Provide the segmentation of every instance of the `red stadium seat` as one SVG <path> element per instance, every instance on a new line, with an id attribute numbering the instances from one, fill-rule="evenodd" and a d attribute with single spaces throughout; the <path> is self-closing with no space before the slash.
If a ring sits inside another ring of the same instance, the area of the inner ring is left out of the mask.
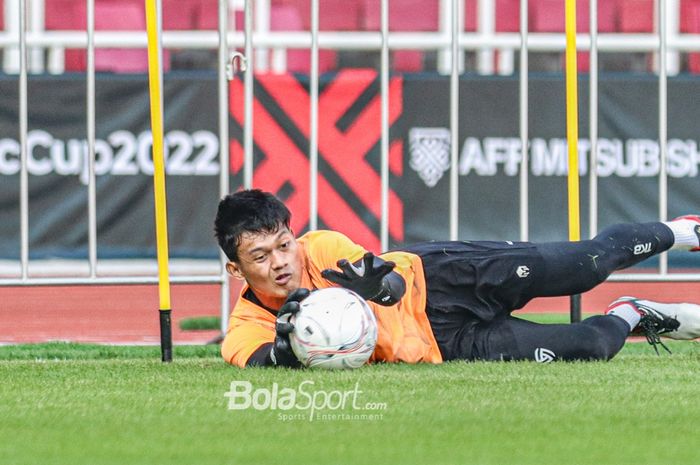
<path id="1" fill-rule="evenodd" d="M 395 0 L 389 3 L 389 31 L 406 32 L 435 31 L 439 30 L 439 0 Z M 397 71 L 414 72 L 423 70 L 423 52 L 416 50 L 397 50 L 392 52 L 392 68 Z M 381 26 L 381 4 L 375 0 L 364 0 L 364 21 L 363 30 L 379 30 Z M 465 16 L 468 21 L 472 17 L 475 25 L 476 15 L 465 11 Z M 477 8 L 473 8 L 474 14 Z"/>
<path id="2" fill-rule="evenodd" d="M 50 30 L 84 30 L 86 26 L 86 17 L 83 13 L 81 17 L 80 4 L 85 3 L 78 0 L 45 0 L 45 29 Z M 83 12 L 86 10 L 82 8 Z"/>
<path id="3" fill-rule="evenodd" d="M 357 31 L 362 29 L 361 14 L 361 0 L 321 0 L 319 4 L 319 31 Z M 309 31 L 311 27 L 311 0 L 271 0 L 271 26 L 271 30 L 300 30 Z M 310 52 L 301 50 L 295 51 L 288 51 L 288 69 L 303 72 L 308 72 L 310 68 Z M 319 72 L 330 71 L 338 67 L 338 52 L 334 50 L 319 50 Z M 292 21 L 294 29 L 275 17 L 275 10 L 285 13 L 276 13 L 280 16 L 289 15 L 290 10 L 295 11 L 301 23 L 300 28 L 295 20 Z"/>
<path id="4" fill-rule="evenodd" d="M 495 0 L 494 4 L 495 8 L 495 32 L 520 32 L 520 0 Z M 496 60 L 495 60 L 499 73 L 502 73 L 504 69 L 506 74 L 512 72 L 514 51 L 512 50 L 496 50 Z M 504 65 L 501 62 L 502 58 L 506 60 Z"/>
<path id="5" fill-rule="evenodd" d="M 694 22 L 696 21 L 691 17 L 694 13 L 695 6 L 700 0 L 680 0 L 680 22 L 679 29 L 681 33 L 694 33 L 695 26 Z"/>
<path id="6" fill-rule="evenodd" d="M 680 31 L 683 33 L 696 34 L 700 34 L 700 0 L 681 0 L 681 18 Z M 688 53 L 688 71 L 695 74 L 700 73 L 700 53 L 696 52 Z"/>
<path id="7" fill-rule="evenodd" d="M 192 0 L 162 0 L 163 9 L 162 16 L 163 26 L 163 30 L 192 30 L 197 28 L 198 8 L 200 2 L 196 2 Z M 214 7 L 216 10 L 216 3 Z"/>
<path id="8" fill-rule="evenodd" d="M 654 13 L 654 0 L 619 0 L 619 18 L 620 32 L 625 33 L 652 33 L 654 29 L 655 14 Z M 652 54 L 648 53 L 634 53 L 629 56 L 637 57 L 639 63 L 636 67 L 641 71 L 646 71 L 652 68 Z"/>
<path id="9" fill-rule="evenodd" d="M 145 31 L 145 3 L 140 0 L 95 0 L 95 30 L 134 31 Z M 81 0 L 46 0 L 45 7 L 45 29 L 50 30 L 87 30 L 87 7 L 85 2 Z M 146 72 L 148 67 L 147 50 L 143 49 L 95 49 L 95 67 L 96 71 L 119 72 Z M 65 71 L 86 71 L 86 53 L 85 49 L 73 50 L 65 50 Z M 169 69 L 169 57 L 166 50 L 163 64 L 164 70 Z"/>
<path id="10" fill-rule="evenodd" d="M 185 4 L 189 3 L 190 13 L 192 16 L 193 28 L 199 30 L 218 30 L 218 0 L 185 0 Z M 185 15 L 186 11 L 181 13 Z M 180 4 L 184 2 L 176 2 Z"/>
<path id="11" fill-rule="evenodd" d="M 520 0 L 495 0 L 495 30 L 498 32 L 520 32 Z"/>
<path id="12" fill-rule="evenodd" d="M 528 12 L 530 17 L 528 28 L 535 32 L 545 31 L 550 32 L 563 32 L 565 27 L 564 22 L 564 1 L 546 1 L 542 2 L 530 0 Z M 520 32 L 520 0 L 496 0 L 496 32 Z M 618 30 L 617 21 L 618 0 L 598 0 L 598 32 L 614 32 Z M 589 32 L 590 5 L 588 0 L 577 0 L 577 28 L 583 32 Z M 540 15 L 545 15 L 545 19 L 538 16 L 538 9 Z M 553 9 L 548 13 L 541 10 Z"/>
<path id="13" fill-rule="evenodd" d="M 619 5 L 620 25 L 620 31 L 624 33 L 646 33 L 653 32 L 654 28 L 654 0 L 621 0 Z"/>
<path id="14" fill-rule="evenodd" d="M 395 0 L 389 3 L 389 30 L 401 32 L 416 31 L 437 31 L 439 27 L 439 0 Z M 363 29 L 368 30 L 379 30 L 381 26 L 381 7 L 380 2 L 373 0 L 364 0 L 364 20 Z"/>
<path id="15" fill-rule="evenodd" d="M 273 31 L 300 31 L 304 30 L 303 21 L 299 11 L 294 5 L 286 4 L 278 4 L 273 6 L 270 13 L 270 29 Z M 311 58 L 310 51 L 304 50 L 287 50 L 287 71 L 294 72 L 309 73 L 311 66 Z M 319 50 L 319 73 L 331 71 L 337 67 L 337 52 L 333 50 Z"/>
<path id="16" fill-rule="evenodd" d="M 273 31 L 300 31 L 304 30 L 303 23 L 300 13 L 295 7 L 288 5 L 283 5 L 272 8 L 270 15 L 270 29 Z"/>
<path id="17" fill-rule="evenodd" d="M 476 31 L 478 27 L 478 0 L 465 0 L 464 12 L 465 16 L 464 21 L 464 30 L 471 32 Z"/>
<path id="18" fill-rule="evenodd" d="M 350 31 L 359 30 L 361 22 L 360 17 L 360 4 L 358 0 L 325 0 L 319 2 L 319 29 L 323 31 Z M 308 25 L 310 29 L 310 8 L 308 17 L 301 16 L 305 22 L 308 18 Z"/>
<path id="19" fill-rule="evenodd" d="M 4 0 L 0 0 L 0 30 L 4 30 Z"/>
<path id="20" fill-rule="evenodd" d="M 219 6 L 217 0 L 163 0 L 165 3 L 163 15 L 164 29 L 179 30 L 218 30 L 219 25 L 218 18 L 218 10 Z M 230 9 L 228 19 L 229 29 L 243 30 L 245 13 L 243 9 Z M 172 5 L 169 9 L 167 5 Z"/>
<path id="21" fill-rule="evenodd" d="M 437 31 L 439 26 L 439 0 L 394 0 L 389 3 L 389 30 L 402 32 L 413 31 Z M 380 2 L 373 0 L 364 0 L 364 30 L 379 30 L 381 26 L 381 7 Z"/>
<path id="22" fill-rule="evenodd" d="M 619 15 L 618 11 L 619 9 L 619 1 L 611 0 L 598 0 L 597 6 L 598 14 L 597 20 L 598 32 L 607 33 L 613 33 L 619 31 L 618 19 Z"/>
<path id="23" fill-rule="evenodd" d="M 77 0 L 45 0 L 45 30 L 86 30 L 86 11 L 84 6 L 84 2 Z M 84 71 L 86 68 L 86 61 L 85 50 L 81 49 L 66 49 L 64 53 L 64 69 L 67 71 Z"/>
<path id="24" fill-rule="evenodd" d="M 122 0 L 106 1 L 95 2 L 95 30 L 142 31 L 146 31 L 145 5 L 142 1 Z M 148 54 L 146 49 L 96 49 L 95 54 L 95 70 L 122 73 L 139 73 L 148 71 Z"/>
<path id="25" fill-rule="evenodd" d="M 361 21 L 361 9 L 360 0 L 321 0 L 319 3 L 319 30 L 326 31 L 352 31 L 360 29 Z M 302 23 L 302 30 L 311 30 L 311 0 L 271 0 L 271 9 L 289 7 L 293 8 L 299 13 Z"/>
<path id="26" fill-rule="evenodd" d="M 529 5 L 530 21 L 530 28 L 532 32 L 565 32 L 565 2 L 562 0 L 531 0 Z M 590 23 L 589 20 L 590 16 L 589 3 L 587 0 L 576 1 L 577 5 L 576 12 L 577 32 L 588 32 Z"/>
<path id="27" fill-rule="evenodd" d="M 437 31 L 439 27 L 439 12 L 440 4 L 439 0 L 395 0 L 389 3 L 389 30 L 399 32 Z M 393 69 L 397 71 L 423 71 L 423 52 L 415 50 L 398 50 L 393 52 Z M 363 30 L 379 30 L 381 25 L 381 4 L 375 0 L 364 0 L 364 19 Z M 465 0 L 464 25 L 465 31 L 476 31 L 478 22 L 477 0 Z"/>
<path id="28" fill-rule="evenodd" d="M 532 32 L 565 32 L 565 2 L 561 0 L 530 0 L 529 7 L 529 27 Z M 615 13 L 615 2 L 611 0 L 598 0 L 598 32 L 614 32 L 616 28 Z M 586 33 L 590 31 L 590 6 L 588 0 L 581 0 L 576 2 L 576 27 L 578 33 Z M 580 51 L 577 55 L 577 66 L 579 71 L 588 71 L 590 62 L 588 53 Z"/>

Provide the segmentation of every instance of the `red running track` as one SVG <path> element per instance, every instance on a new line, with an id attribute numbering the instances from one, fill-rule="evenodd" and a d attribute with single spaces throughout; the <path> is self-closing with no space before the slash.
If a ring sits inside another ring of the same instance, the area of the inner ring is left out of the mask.
<path id="1" fill-rule="evenodd" d="M 58 340 L 88 343 L 127 344 L 159 344 L 158 290 L 156 286 L 136 286 L 25 287 L 0 288 L 0 344 L 45 342 Z M 210 341 L 218 335 L 218 331 L 181 331 L 178 324 L 183 318 L 219 315 L 219 285 L 173 285 L 171 291 L 173 327 L 173 343 L 178 344 L 202 344 Z M 610 302 L 622 295 L 630 295 L 670 302 L 700 302 L 700 283 L 617 283 L 608 282 L 583 295 L 583 311 L 587 313 L 602 313 Z M 558 298 L 536 299 L 525 307 L 524 312 L 568 312 L 568 297 Z M 238 292 L 238 283 L 232 280 L 232 303 Z"/>

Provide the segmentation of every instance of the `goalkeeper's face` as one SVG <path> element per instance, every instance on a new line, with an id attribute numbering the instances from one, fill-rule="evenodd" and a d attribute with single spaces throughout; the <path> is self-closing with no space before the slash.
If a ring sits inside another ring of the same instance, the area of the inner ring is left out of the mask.
<path id="1" fill-rule="evenodd" d="M 293 234 L 287 227 L 281 227 L 278 231 L 271 233 L 251 233 L 243 235 L 238 250 L 239 262 L 229 262 L 227 269 L 233 276 L 245 279 L 254 292 L 260 297 L 265 296 L 283 300 L 292 291 L 301 286 L 302 259 L 299 252 L 299 247 Z"/>

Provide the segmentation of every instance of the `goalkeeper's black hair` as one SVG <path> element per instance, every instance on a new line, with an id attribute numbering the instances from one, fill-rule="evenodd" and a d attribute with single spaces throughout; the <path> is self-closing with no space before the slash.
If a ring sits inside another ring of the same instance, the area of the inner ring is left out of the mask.
<path id="1" fill-rule="evenodd" d="M 235 262 L 239 261 L 238 248 L 245 233 L 275 233 L 284 227 L 289 228 L 291 214 L 287 207 L 277 198 L 273 194 L 257 189 L 250 189 L 237 192 L 226 196 L 219 203 L 214 228 L 216 237 L 219 245 L 229 259 Z"/>

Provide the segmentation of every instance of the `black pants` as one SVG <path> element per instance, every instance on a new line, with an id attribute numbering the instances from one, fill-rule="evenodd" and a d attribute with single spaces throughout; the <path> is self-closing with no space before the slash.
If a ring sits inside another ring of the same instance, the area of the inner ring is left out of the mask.
<path id="1" fill-rule="evenodd" d="M 527 359 L 542 361 L 556 360 L 609 359 L 621 349 L 629 332 L 628 323 L 615 316 L 594 316 L 580 323 L 560 325 L 543 325 L 511 317 L 511 312 L 522 307 L 534 297 L 562 296 L 582 293 L 601 283 L 614 271 L 631 266 L 670 248 L 673 243 L 673 233 L 662 223 L 616 225 L 606 229 L 593 239 L 577 242 L 525 243 L 512 242 L 458 241 L 421 243 L 407 249 L 421 257 L 425 271 L 427 291 L 427 314 L 444 359 L 520 360 Z"/>

